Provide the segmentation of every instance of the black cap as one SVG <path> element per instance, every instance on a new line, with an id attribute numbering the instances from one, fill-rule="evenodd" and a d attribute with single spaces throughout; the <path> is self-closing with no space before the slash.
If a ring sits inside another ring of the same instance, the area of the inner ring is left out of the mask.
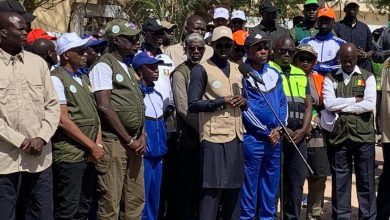
<path id="1" fill-rule="evenodd" d="M 263 12 L 268 12 L 270 13 L 279 11 L 279 10 L 272 1 L 267 0 L 265 1 L 261 4 L 259 9 L 260 13 Z"/>
<path id="2" fill-rule="evenodd" d="M 162 25 L 161 24 L 160 20 L 159 20 L 156 18 L 146 18 L 142 27 L 142 30 L 147 31 L 158 31 L 164 29 Z"/>
<path id="3" fill-rule="evenodd" d="M 270 40 L 266 38 L 265 38 L 259 34 L 252 34 L 250 35 L 246 38 L 246 39 L 244 44 L 246 48 L 248 48 L 260 42 L 267 42 L 267 44 Z"/>
<path id="4" fill-rule="evenodd" d="M 15 0 L 4 0 L 0 1 L 0 10 L 5 11 L 9 11 L 17 13 L 21 15 L 27 23 L 31 23 L 36 17 L 30 13 L 28 13 L 20 2 Z"/>

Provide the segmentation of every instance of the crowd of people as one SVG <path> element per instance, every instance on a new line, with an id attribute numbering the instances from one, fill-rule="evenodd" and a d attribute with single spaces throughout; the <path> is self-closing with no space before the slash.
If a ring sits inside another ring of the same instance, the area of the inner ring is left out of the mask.
<path id="1" fill-rule="evenodd" d="M 308 181 L 307 220 L 322 219 L 327 176 L 332 176 L 332 219 L 351 219 L 352 172 L 355 173 L 359 209 L 358 218 L 362 220 L 384 220 L 390 217 L 390 126 L 388 121 L 390 104 L 390 27 L 383 28 L 381 33 L 372 34 L 368 26 L 357 19 L 359 4 L 348 0 L 344 6 L 345 17 L 337 22 L 334 10 L 313 0 L 305 0 L 302 20 L 289 31 L 277 24 L 279 9 L 270 1 L 264 1 L 259 8 L 261 23 L 249 30 L 245 29 L 246 16 L 242 10 L 215 9 L 212 24 L 194 13 L 187 18 L 182 42 L 173 45 L 173 34 L 178 25 L 149 16 L 140 27 L 126 20 L 114 19 L 94 34 L 81 36 L 73 32 L 54 37 L 41 29 L 31 29 L 32 16 L 16 0 L 8 0 L 0 4 L 0 210 L 3 219 L 50 220 L 96 219 L 100 220 L 133 219 L 155 220 L 276 219 L 279 204 L 281 219 L 300 219 L 304 182 Z M 381 141 L 384 163 L 376 196 L 375 175 L 375 136 L 382 132 Z"/>

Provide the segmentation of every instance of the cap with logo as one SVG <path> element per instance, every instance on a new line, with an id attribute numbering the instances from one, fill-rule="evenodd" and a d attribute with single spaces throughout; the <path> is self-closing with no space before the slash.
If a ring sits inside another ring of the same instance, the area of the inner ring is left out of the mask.
<path id="1" fill-rule="evenodd" d="M 139 67 L 143 65 L 147 65 L 161 63 L 165 62 L 163 61 L 151 56 L 149 56 L 147 52 L 142 52 L 135 55 L 132 61 L 132 64 L 133 68 L 137 69 Z"/>
<path id="2" fill-rule="evenodd" d="M 161 22 L 161 26 L 164 28 L 169 30 L 170 29 L 175 28 L 178 26 L 175 24 L 173 24 L 168 21 L 164 20 L 162 21 Z"/>
<path id="3" fill-rule="evenodd" d="M 217 8 L 214 11 L 214 13 L 213 18 L 215 19 L 219 18 L 223 18 L 227 20 L 229 20 L 229 13 L 228 9 L 221 7 Z"/>
<path id="4" fill-rule="evenodd" d="M 116 37 L 122 35 L 129 36 L 133 36 L 139 34 L 141 30 L 137 28 L 134 24 L 123 19 L 114 19 L 108 23 L 105 30 L 108 37 Z"/>
<path id="5" fill-rule="evenodd" d="M 352 1 L 349 0 L 345 1 L 344 7 L 346 7 L 351 4 L 353 4 L 359 7 L 359 5 L 356 1 Z"/>
<path id="6" fill-rule="evenodd" d="M 63 33 L 57 40 L 57 46 L 56 51 L 58 55 L 60 55 L 69 50 L 73 48 L 84 47 L 91 41 L 93 40 L 90 38 L 83 39 L 79 37 L 76 33 L 72 32 L 73 33 Z"/>
<path id="7" fill-rule="evenodd" d="M 265 38 L 259 34 L 252 34 L 248 36 L 245 41 L 245 44 L 244 44 L 246 48 L 248 48 L 258 43 L 263 42 L 270 42 L 270 39 Z"/>
<path id="8" fill-rule="evenodd" d="M 336 19 L 336 15 L 333 9 L 326 7 L 324 8 L 322 8 L 318 10 L 318 18 L 324 16 L 324 17 L 328 17 L 334 19 Z"/>
<path id="9" fill-rule="evenodd" d="M 244 46 L 246 38 L 247 38 L 248 34 L 246 31 L 242 30 L 238 30 L 233 33 L 233 39 L 236 44 L 240 46 Z"/>
<path id="10" fill-rule="evenodd" d="M 260 9 L 259 7 L 260 12 L 266 12 L 270 13 L 274 12 L 278 12 L 279 10 L 272 1 L 268 0 L 264 1 L 260 6 Z"/>
<path id="11" fill-rule="evenodd" d="M 27 44 L 32 44 L 35 40 L 40 39 L 54 40 L 58 39 L 56 37 L 52 36 L 51 36 L 46 32 L 42 29 L 36 28 L 38 29 L 33 29 L 28 33 L 27 38 Z"/>
<path id="12" fill-rule="evenodd" d="M 142 30 L 145 31 L 159 31 L 165 28 L 162 25 L 162 24 L 159 19 L 155 18 L 147 17 L 149 18 L 146 18 L 143 25 L 142 26 Z"/>
<path id="13" fill-rule="evenodd" d="M 235 19 L 239 19 L 245 21 L 246 21 L 246 17 L 244 12 L 240 10 L 236 10 L 232 12 L 232 15 L 231 20 Z"/>
<path id="14" fill-rule="evenodd" d="M 311 54 L 317 58 L 318 54 L 317 53 L 311 45 L 307 44 L 301 44 L 296 47 L 296 51 L 295 56 L 301 52 L 306 52 Z"/>
<path id="15" fill-rule="evenodd" d="M 306 0 L 304 4 L 304 6 L 311 5 L 313 4 L 318 6 L 318 1 L 316 0 Z"/>
<path id="16" fill-rule="evenodd" d="M 232 34 L 232 30 L 229 28 L 225 26 L 221 26 L 219 27 L 218 27 L 213 30 L 212 37 L 211 41 L 213 42 L 218 40 L 224 37 L 228 38 L 232 40 L 233 40 Z"/>

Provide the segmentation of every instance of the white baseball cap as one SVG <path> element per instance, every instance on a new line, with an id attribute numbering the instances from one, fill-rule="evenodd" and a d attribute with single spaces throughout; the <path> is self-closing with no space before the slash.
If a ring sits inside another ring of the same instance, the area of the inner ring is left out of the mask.
<path id="1" fill-rule="evenodd" d="M 223 18 L 227 20 L 229 20 L 229 12 L 226 8 L 220 7 L 218 9 L 217 7 L 214 11 L 214 15 L 213 17 L 214 19 L 219 18 Z"/>
<path id="2" fill-rule="evenodd" d="M 231 20 L 236 19 L 242 19 L 240 20 L 246 21 L 246 17 L 244 12 L 240 10 L 236 10 L 232 12 L 232 15 Z"/>
<path id="3" fill-rule="evenodd" d="M 73 48 L 75 48 L 83 46 L 89 43 L 93 40 L 92 38 L 88 38 L 84 39 L 81 38 L 74 32 L 70 33 L 65 33 L 60 36 L 57 40 L 57 46 L 56 51 L 58 55 L 60 55 L 69 50 Z"/>

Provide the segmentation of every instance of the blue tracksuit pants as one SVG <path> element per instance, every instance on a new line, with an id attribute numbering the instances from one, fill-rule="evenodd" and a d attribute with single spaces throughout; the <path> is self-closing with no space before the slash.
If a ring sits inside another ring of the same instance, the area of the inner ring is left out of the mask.
<path id="1" fill-rule="evenodd" d="M 157 220 L 157 216 L 159 212 L 160 192 L 162 176 L 162 157 L 155 158 L 151 157 L 150 158 L 144 157 L 144 176 L 145 196 L 146 200 L 142 220 Z"/>
<path id="2" fill-rule="evenodd" d="M 240 220 L 251 220 L 255 217 L 257 210 L 259 214 L 259 219 L 264 220 L 273 220 L 276 212 L 276 208 L 275 206 L 279 184 L 280 170 L 280 144 L 273 146 L 267 141 L 262 141 L 258 140 L 253 136 L 247 133 L 244 137 L 244 155 L 245 181 L 242 188 L 241 205 L 241 209 Z"/>

